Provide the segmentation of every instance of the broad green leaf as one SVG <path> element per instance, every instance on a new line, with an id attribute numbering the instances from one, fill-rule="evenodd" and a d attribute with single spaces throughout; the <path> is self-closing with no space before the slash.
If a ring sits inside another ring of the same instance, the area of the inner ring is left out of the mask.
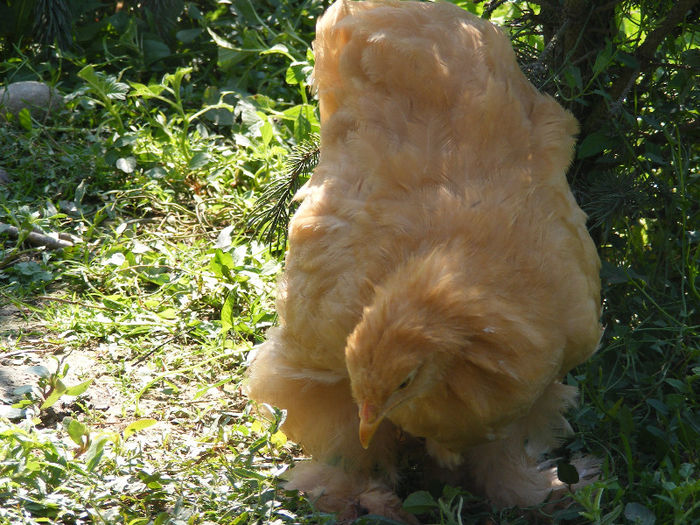
<path id="1" fill-rule="evenodd" d="M 657 399 L 651 398 L 646 400 L 646 403 L 653 407 L 657 412 L 664 416 L 668 415 L 669 410 L 667 406 L 661 401 Z"/>
<path id="2" fill-rule="evenodd" d="M 266 476 L 255 471 L 250 469 L 239 467 L 235 467 L 230 470 L 231 474 L 241 479 L 254 479 L 259 481 L 263 481 L 267 479 Z"/>
<path id="3" fill-rule="evenodd" d="M 268 146 L 274 134 L 274 129 L 272 125 L 268 120 L 260 127 L 261 137 L 265 146 Z"/>
<path id="4" fill-rule="evenodd" d="M 69 435 L 69 436 L 77 445 L 82 446 L 85 444 L 85 436 L 89 435 L 89 433 L 86 426 L 77 420 L 72 418 L 68 418 L 68 420 L 63 423 L 64 427 Z"/>
<path id="5" fill-rule="evenodd" d="M 158 84 L 152 84 L 146 85 L 141 83 L 135 82 L 130 82 L 132 89 L 130 95 L 133 96 L 142 97 L 148 99 L 153 97 L 158 96 L 166 89 L 164 85 Z"/>
<path id="6" fill-rule="evenodd" d="M 287 437 L 282 431 L 278 431 L 273 434 L 272 434 L 270 438 L 270 442 L 275 446 L 278 447 L 283 446 L 287 441 Z"/>
<path id="7" fill-rule="evenodd" d="M 133 422 L 126 427 L 123 433 L 123 439 L 126 440 L 135 433 L 150 427 L 154 425 L 158 422 L 156 419 L 145 418 Z"/>
<path id="8" fill-rule="evenodd" d="M 600 132 L 593 132 L 584 138 L 578 148 L 577 157 L 580 159 L 589 157 L 597 154 L 603 151 L 607 145 L 608 139 L 604 133 Z"/>
<path id="9" fill-rule="evenodd" d="M 176 87 L 180 85 L 184 79 L 190 75 L 193 69 L 192 67 L 180 67 L 173 73 L 166 74 L 163 78 L 163 82 L 172 86 Z"/>
<path id="10" fill-rule="evenodd" d="M 625 518 L 634 524 L 639 525 L 654 525 L 656 518 L 655 514 L 645 506 L 639 503 L 631 502 L 626 504 L 624 511 Z"/>
<path id="11" fill-rule="evenodd" d="M 194 3 L 188 3 L 186 7 L 186 9 L 188 13 L 193 19 L 197 20 L 201 20 L 203 19 L 203 15 L 202 13 Z"/>
<path id="12" fill-rule="evenodd" d="M 238 517 L 234 518 L 233 522 L 231 523 L 234 525 L 240 525 L 249 524 L 250 522 L 250 515 L 248 511 L 243 511 Z"/>
<path id="13" fill-rule="evenodd" d="M 599 74 L 607 68 L 612 61 L 611 56 L 613 52 L 612 47 L 612 43 L 608 40 L 604 49 L 598 53 L 598 54 L 592 68 L 595 75 Z"/>
<path id="14" fill-rule="evenodd" d="M 170 276 L 164 269 L 156 268 L 145 268 L 139 273 L 140 277 L 146 281 L 150 282 L 159 286 L 162 286 L 170 282 Z"/>
<path id="15" fill-rule="evenodd" d="M 291 60 L 294 60 L 294 57 L 290 54 L 289 50 L 286 45 L 279 43 L 270 48 L 260 52 L 261 55 L 274 54 L 281 54 L 285 56 Z"/>
<path id="16" fill-rule="evenodd" d="M 238 50 L 238 46 L 228 41 L 222 37 L 218 35 L 213 31 L 207 27 L 208 32 L 216 44 L 220 48 L 231 50 Z"/>
<path id="17" fill-rule="evenodd" d="M 632 55 L 623 51 L 618 50 L 615 56 L 615 59 L 624 65 L 630 68 L 634 69 L 639 68 L 639 61 Z"/>
<path id="18" fill-rule="evenodd" d="M 569 66 L 564 72 L 564 76 L 567 84 L 571 90 L 575 89 L 581 91 L 583 87 L 581 72 L 579 68 L 574 66 Z"/>
<path id="19" fill-rule="evenodd" d="M 129 86 L 121 82 L 117 81 L 116 77 L 105 75 L 94 70 L 93 65 L 89 65 L 78 71 L 78 77 L 86 81 L 91 88 L 94 94 L 103 99 L 113 99 L 124 100 L 126 94 L 129 90 Z"/>
<path id="20" fill-rule="evenodd" d="M 211 160 L 211 155 L 204 151 L 198 151 L 192 158 L 189 163 L 189 168 L 193 170 L 204 168 Z"/>
<path id="21" fill-rule="evenodd" d="M 61 379 L 56 378 L 54 386 L 54 391 L 58 392 L 62 395 L 66 392 L 67 388 Z"/>
<path id="22" fill-rule="evenodd" d="M 110 295 L 101 297 L 101 301 L 104 306 L 110 309 L 119 311 L 124 309 L 126 305 L 126 302 L 123 296 L 117 295 Z"/>
<path id="23" fill-rule="evenodd" d="M 30 459 L 29 459 L 24 466 L 25 469 L 31 472 L 37 472 L 41 470 L 43 466 L 41 462 Z"/>
<path id="24" fill-rule="evenodd" d="M 66 388 L 61 380 L 56 380 L 56 383 L 52 392 L 45 400 L 40 407 L 40 410 L 43 410 L 52 406 L 56 403 L 65 392 Z"/>
<path id="25" fill-rule="evenodd" d="M 683 63 L 693 68 L 700 68 L 700 48 L 695 47 L 686 50 L 682 54 Z M 697 70 L 695 73 L 697 74 Z"/>
<path id="26" fill-rule="evenodd" d="M 27 131 L 31 131 L 32 127 L 31 113 L 30 113 L 29 109 L 25 107 L 26 108 L 22 108 L 18 114 L 18 119 L 21 126 Z"/>
<path id="27" fill-rule="evenodd" d="M 408 496 L 404 501 L 403 506 L 404 510 L 414 514 L 420 514 L 428 512 L 436 508 L 438 505 L 436 501 L 430 493 L 426 491 L 418 491 L 410 494 Z"/>
<path id="28" fill-rule="evenodd" d="M 286 71 L 286 82 L 291 85 L 296 85 L 302 83 L 307 83 L 307 80 L 313 68 L 306 62 L 295 62 L 290 65 Z"/>
<path id="29" fill-rule="evenodd" d="M 250 427 L 252 432 L 259 434 L 264 432 L 265 428 L 261 421 L 256 419 L 251 423 L 251 427 Z"/>
<path id="30" fill-rule="evenodd" d="M 83 179 L 78 185 L 75 190 L 73 202 L 77 205 L 81 204 L 83 199 L 85 196 L 87 189 L 86 179 Z"/>
<path id="31" fill-rule="evenodd" d="M 93 441 L 92 442 L 85 455 L 85 460 L 89 471 L 93 471 L 97 466 L 101 460 L 103 453 L 104 447 L 107 441 L 114 440 L 107 436 L 101 436 Z"/>
<path id="32" fill-rule="evenodd" d="M 230 292 L 225 301 L 222 307 L 221 314 L 221 319 L 222 331 L 225 333 L 232 329 L 234 325 L 235 317 L 234 311 L 235 313 L 236 300 L 234 292 Z"/>
<path id="33" fill-rule="evenodd" d="M 144 60 L 147 64 L 151 64 L 155 62 L 171 55 L 171 51 L 167 45 L 161 41 L 157 40 L 147 39 L 143 41 L 143 48 Z"/>
<path id="34" fill-rule="evenodd" d="M 83 68 L 77 73 L 78 77 L 84 80 L 90 84 L 96 84 L 99 80 L 94 69 L 93 65 L 88 65 Z"/>
<path id="35" fill-rule="evenodd" d="M 179 314 L 179 312 L 174 308 L 167 308 L 158 312 L 158 316 L 161 318 L 169 320 L 177 319 Z"/>
<path id="36" fill-rule="evenodd" d="M 187 44 L 193 42 L 197 37 L 203 33 L 202 29 L 198 28 L 188 29 L 178 31 L 174 36 L 181 42 Z"/>
<path id="37" fill-rule="evenodd" d="M 85 392 L 90 385 L 94 379 L 89 379 L 89 380 L 74 386 L 66 388 L 64 395 L 78 396 Z"/>
<path id="38" fill-rule="evenodd" d="M 234 282 L 234 275 L 233 273 L 236 265 L 232 256 L 230 253 L 217 249 L 215 252 L 214 256 L 210 262 L 209 267 L 219 278 L 223 278 L 230 282 Z"/>

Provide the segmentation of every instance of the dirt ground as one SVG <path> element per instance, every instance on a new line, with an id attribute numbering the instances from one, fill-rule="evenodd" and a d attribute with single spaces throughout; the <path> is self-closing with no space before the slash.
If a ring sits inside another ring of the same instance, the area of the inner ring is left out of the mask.
<path id="1" fill-rule="evenodd" d="M 59 427 L 66 417 L 78 417 L 88 423 L 92 432 L 121 433 L 132 423 L 143 418 L 154 419 L 157 423 L 141 431 L 129 440 L 136 440 L 145 448 L 161 453 L 163 440 L 188 442 L 197 437 L 201 431 L 196 421 L 187 421 L 182 410 L 182 406 L 215 404 L 219 406 L 229 406 L 232 398 L 238 398 L 241 393 L 229 391 L 232 387 L 214 388 L 194 402 L 199 385 L 183 385 L 182 396 L 177 398 L 159 394 L 156 387 L 137 400 L 139 390 L 158 374 L 146 364 L 126 363 L 125 371 L 123 349 L 116 343 L 95 342 L 81 346 L 70 340 L 70 335 L 54 333 L 39 320 L 39 316 L 28 310 L 21 310 L 14 306 L 0 304 L 0 419 L 5 418 L 17 423 L 26 418 L 39 418 L 38 427 L 48 429 Z M 40 389 L 41 378 L 32 369 L 41 365 L 54 374 L 59 366 L 62 371 L 67 363 L 69 371 L 61 380 L 66 387 L 73 387 L 92 378 L 92 384 L 78 397 L 64 395 L 51 407 L 39 411 L 40 402 L 47 396 Z M 23 409 L 16 405 L 29 396 L 35 401 Z M 119 374 L 128 374 L 129 387 L 120 384 Z"/>
<path id="2" fill-rule="evenodd" d="M 95 358 L 95 350 L 69 349 L 59 343 L 53 342 L 41 324 L 35 320 L 32 312 L 21 310 L 12 305 L 0 306 L 0 415 L 12 419 L 19 419 L 26 416 L 26 412 L 10 406 L 26 398 L 31 388 L 38 394 L 40 376 L 32 371 L 32 367 L 42 366 L 54 374 L 60 363 L 61 369 L 67 364 L 69 368 L 67 375 L 62 380 L 65 385 L 71 387 L 93 377 L 93 382 L 81 398 L 81 402 L 85 403 L 92 409 L 104 412 L 108 416 L 118 417 L 124 399 L 120 397 L 118 389 L 113 387 L 113 379 L 104 373 L 104 368 Z M 64 396 L 53 408 L 54 415 L 59 416 L 75 398 Z"/>

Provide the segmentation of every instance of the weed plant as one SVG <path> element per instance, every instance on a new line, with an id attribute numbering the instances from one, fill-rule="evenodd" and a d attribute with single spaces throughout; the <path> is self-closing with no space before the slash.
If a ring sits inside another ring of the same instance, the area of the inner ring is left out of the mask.
<path id="1" fill-rule="evenodd" d="M 285 414 L 270 406 L 270 418 L 261 418 L 242 393 L 247 360 L 274 321 L 274 282 L 282 267 L 289 196 L 313 166 L 319 121 L 309 90 L 314 20 L 329 3 L 318 0 L 244 1 L 236 2 L 179 2 L 179 19 L 160 27 L 148 13 L 128 4 L 117 12 L 87 1 L 73 14 L 71 43 L 60 41 L 62 50 L 5 32 L 0 47 L 0 70 L 6 80 L 42 79 L 56 85 L 68 97 L 63 111 L 40 121 L 23 112 L 0 127 L 0 165 L 9 179 L 0 189 L 0 384 L 0 446 L 0 523 L 231 523 L 335 523 L 334 517 L 314 511 L 313 502 L 282 488 L 285 472 L 302 454 L 280 429 Z M 457 487 L 406 487 L 406 508 L 431 524 L 509 523 L 700 524 L 699 267 L 697 99 L 698 24 L 682 17 L 657 47 L 652 67 L 640 62 L 636 50 L 674 9 L 669 3 L 602 2 L 592 16 L 613 4 L 611 23 L 617 30 L 586 53 L 559 57 L 557 49 L 545 49 L 546 8 L 534 2 L 454 2 L 509 27 L 525 70 L 545 89 L 573 109 L 584 125 L 571 180 L 585 209 L 602 258 L 605 334 L 598 353 L 566 378 L 582 390 L 581 403 L 570 415 L 576 434 L 561 447 L 560 455 L 592 454 L 601 458 L 601 479 L 575 493 L 568 507 L 496 510 Z M 640 74 L 621 102 L 610 94 L 630 66 Z M 615 114 L 592 125 L 586 118 L 601 99 Z M 65 240 L 62 250 L 31 243 L 31 232 Z M 391 523 L 366 516 L 356 523 Z M 527 25 L 531 15 L 541 15 L 540 26 Z"/>

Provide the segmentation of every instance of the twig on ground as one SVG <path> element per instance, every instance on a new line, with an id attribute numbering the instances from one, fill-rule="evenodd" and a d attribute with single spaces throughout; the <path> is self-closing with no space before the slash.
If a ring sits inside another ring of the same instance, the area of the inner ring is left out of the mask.
<path id="1" fill-rule="evenodd" d="M 64 298 L 48 296 L 37 296 L 35 299 L 39 300 L 60 302 L 60 303 L 77 305 L 86 308 L 91 309 L 110 310 L 114 309 L 107 307 L 101 305 L 88 303 L 82 301 L 78 301 Z"/>
<path id="2" fill-rule="evenodd" d="M 46 234 L 34 231 L 28 233 L 24 239 L 31 244 L 37 246 L 43 246 L 52 249 L 59 249 L 72 246 L 83 241 L 77 237 L 63 233 L 56 233 Z M 14 238 L 18 239 L 22 238 L 23 233 L 21 229 L 5 223 L 0 223 L 0 233 L 5 232 Z"/>
<path id="3" fill-rule="evenodd" d="M 170 337 L 164 341 L 136 359 L 133 364 L 137 365 L 143 362 L 156 352 L 166 345 L 185 335 L 187 335 L 193 331 L 196 327 L 192 327 L 183 333 L 178 333 Z"/>

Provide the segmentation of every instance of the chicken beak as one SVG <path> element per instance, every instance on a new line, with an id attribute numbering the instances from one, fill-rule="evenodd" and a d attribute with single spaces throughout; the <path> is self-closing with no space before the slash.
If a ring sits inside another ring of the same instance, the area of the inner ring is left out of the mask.
<path id="1" fill-rule="evenodd" d="M 378 414 L 377 408 L 373 405 L 367 402 L 363 402 L 360 411 L 359 439 L 364 449 L 367 449 L 382 419 Z"/>

